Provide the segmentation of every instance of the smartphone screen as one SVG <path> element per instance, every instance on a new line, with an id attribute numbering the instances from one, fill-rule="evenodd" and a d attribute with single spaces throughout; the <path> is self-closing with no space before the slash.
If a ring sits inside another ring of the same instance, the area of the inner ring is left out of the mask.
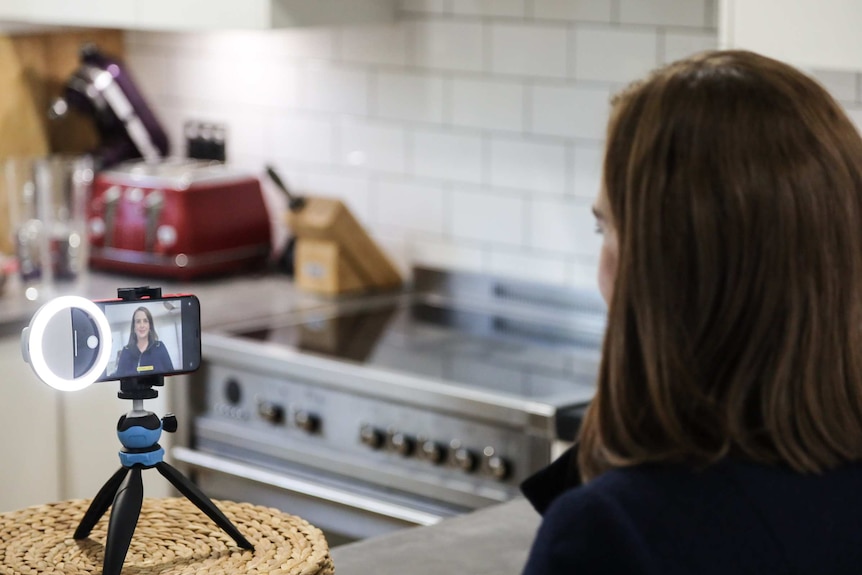
<path id="1" fill-rule="evenodd" d="M 130 301 L 122 300 L 99 301 L 95 302 L 104 312 L 110 326 L 112 337 L 112 345 L 107 368 L 98 381 L 107 381 L 132 377 L 179 374 L 194 371 L 200 366 L 201 357 L 200 336 L 200 306 L 198 298 L 192 295 L 169 295 L 161 298 Z"/>

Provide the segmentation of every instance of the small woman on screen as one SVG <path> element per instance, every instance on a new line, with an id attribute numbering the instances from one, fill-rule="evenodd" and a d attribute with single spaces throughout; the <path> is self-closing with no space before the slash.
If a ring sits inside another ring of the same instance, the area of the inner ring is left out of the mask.
<path id="1" fill-rule="evenodd" d="M 133 314 L 128 344 L 121 349 L 115 375 L 119 377 L 128 377 L 144 375 L 168 373 L 174 371 L 173 365 L 166 347 L 158 338 L 150 311 L 143 306 L 137 308 Z"/>

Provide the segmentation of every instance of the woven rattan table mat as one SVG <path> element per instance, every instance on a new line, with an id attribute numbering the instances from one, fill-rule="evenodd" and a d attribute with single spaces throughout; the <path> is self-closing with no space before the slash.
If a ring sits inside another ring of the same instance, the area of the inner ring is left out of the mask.
<path id="1" fill-rule="evenodd" d="M 255 547 L 254 551 L 243 550 L 225 533 L 190 502 L 181 498 L 144 499 L 140 517 L 122 571 L 123 575 L 251 574 L 331 575 L 334 571 L 327 543 L 321 531 L 301 518 L 270 508 L 226 501 L 214 501 L 217 505 Z M 108 513 L 101 519 L 87 539 L 80 541 L 73 540 L 73 535 L 91 500 L 71 500 L 0 514 L 0 575 L 60 574 L 75 575 L 101 573 L 108 520 Z"/>

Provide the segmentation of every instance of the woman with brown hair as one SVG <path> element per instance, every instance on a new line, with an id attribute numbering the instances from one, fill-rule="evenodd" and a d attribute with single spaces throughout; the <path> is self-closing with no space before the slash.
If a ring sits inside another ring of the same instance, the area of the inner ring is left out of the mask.
<path id="1" fill-rule="evenodd" d="M 524 573 L 568 573 L 769 573 L 860 573 L 862 562 L 862 139 L 843 111 L 821 86 L 794 68 L 748 51 L 709 52 L 666 66 L 626 89 L 614 100 L 607 136 L 602 189 L 594 209 L 603 240 L 598 284 L 610 308 L 596 395 L 583 423 L 577 447 L 522 487 L 544 517 Z"/>
<path id="2" fill-rule="evenodd" d="M 131 377 L 170 373 L 174 371 L 169 353 L 158 337 L 151 312 L 146 307 L 142 306 L 136 309 L 132 316 L 128 344 L 120 350 L 117 370 L 111 376 L 118 377 Z"/>

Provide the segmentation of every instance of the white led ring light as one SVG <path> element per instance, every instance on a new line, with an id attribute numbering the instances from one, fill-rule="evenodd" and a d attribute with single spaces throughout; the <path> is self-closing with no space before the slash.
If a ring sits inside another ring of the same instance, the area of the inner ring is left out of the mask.
<path id="1" fill-rule="evenodd" d="M 47 302 L 33 316 L 26 339 L 29 361 L 36 375 L 49 386 L 62 391 L 76 391 L 86 388 L 97 380 L 107 367 L 111 346 L 111 329 L 104 313 L 93 301 L 77 296 L 62 296 Z M 76 378 L 68 379 L 59 376 L 52 371 L 46 361 L 43 346 L 43 340 L 47 326 L 52 318 L 58 313 L 76 308 L 82 310 L 93 318 L 97 327 L 99 342 L 99 349 L 95 363 L 87 372 Z"/>

